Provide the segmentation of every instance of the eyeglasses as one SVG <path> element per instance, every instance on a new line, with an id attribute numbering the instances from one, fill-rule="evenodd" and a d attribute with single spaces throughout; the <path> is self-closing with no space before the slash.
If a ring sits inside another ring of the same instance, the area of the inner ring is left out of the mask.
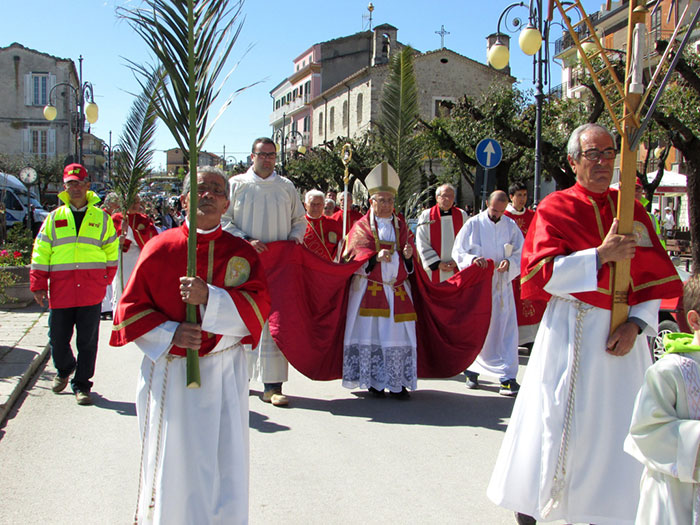
<path id="1" fill-rule="evenodd" d="M 595 149 L 591 149 L 584 152 L 582 154 L 583 157 L 590 161 L 598 161 L 601 157 L 606 160 L 613 160 L 616 156 L 616 152 L 614 148 L 609 148 L 602 151 Z"/>
<path id="2" fill-rule="evenodd" d="M 254 155 L 263 159 L 268 158 L 268 159 L 272 159 L 276 158 L 277 153 L 275 152 L 254 152 Z"/>
<path id="3" fill-rule="evenodd" d="M 219 197 L 226 195 L 226 191 L 220 188 L 216 187 L 202 186 L 197 186 L 197 192 L 198 196 L 202 196 L 206 193 L 210 193 L 212 195 Z"/>
<path id="4" fill-rule="evenodd" d="M 384 205 L 390 204 L 393 205 L 395 201 L 395 199 L 389 199 L 379 198 L 377 199 L 373 199 L 377 204 Z"/>

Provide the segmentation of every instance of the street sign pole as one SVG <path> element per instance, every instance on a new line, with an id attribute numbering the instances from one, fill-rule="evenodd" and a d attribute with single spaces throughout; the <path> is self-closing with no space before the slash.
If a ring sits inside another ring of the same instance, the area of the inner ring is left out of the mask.
<path id="1" fill-rule="evenodd" d="M 479 142 L 475 149 L 475 153 L 477 161 L 484 169 L 482 189 L 482 203 L 481 210 L 485 209 L 488 195 L 488 187 L 489 171 L 500 163 L 502 159 L 502 149 L 499 143 L 495 139 L 487 138 Z"/>

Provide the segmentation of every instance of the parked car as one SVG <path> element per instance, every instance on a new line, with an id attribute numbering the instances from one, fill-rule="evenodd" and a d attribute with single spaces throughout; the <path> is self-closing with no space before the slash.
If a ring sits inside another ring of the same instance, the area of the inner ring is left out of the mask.
<path id="1" fill-rule="evenodd" d="M 653 337 L 648 337 L 649 345 L 653 361 L 658 360 L 665 351 L 663 344 L 663 338 L 665 334 L 677 332 L 681 332 L 692 333 L 688 325 L 683 307 L 683 300 L 682 295 L 678 297 L 662 300 L 659 312 L 658 321 L 659 322 L 657 335 Z M 676 266 L 677 271 L 682 281 L 686 282 L 689 278 L 691 274 L 681 267 Z"/>
<path id="2" fill-rule="evenodd" d="M 26 224 L 27 220 L 28 207 L 32 210 L 33 224 L 33 235 L 36 235 L 42 223 L 49 213 L 42 206 L 34 192 L 28 193 L 27 189 L 21 181 L 12 175 L 0 173 L 0 199 L 5 205 L 6 227 L 9 228 L 18 223 L 22 224 Z"/>

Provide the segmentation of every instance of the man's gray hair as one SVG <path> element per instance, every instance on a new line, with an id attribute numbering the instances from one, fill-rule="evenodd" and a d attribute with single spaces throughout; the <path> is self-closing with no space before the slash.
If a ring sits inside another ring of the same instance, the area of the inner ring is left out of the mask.
<path id="1" fill-rule="evenodd" d="M 110 192 L 105 196 L 104 203 L 102 203 L 106 206 L 118 206 L 119 204 L 119 196 L 114 192 Z"/>
<path id="2" fill-rule="evenodd" d="M 324 205 L 325 203 L 325 197 L 324 193 L 319 190 L 315 189 L 313 189 L 306 192 L 304 203 L 309 204 L 313 198 L 320 197 L 324 199 Z"/>
<path id="3" fill-rule="evenodd" d="M 229 181 L 227 176 L 224 171 L 220 168 L 213 166 L 202 166 L 197 168 L 197 174 L 204 174 L 208 173 L 216 175 L 220 177 L 224 181 L 224 185 L 227 199 L 229 195 Z M 187 195 L 190 190 L 190 178 L 189 173 L 184 177 L 183 184 L 182 195 Z"/>
<path id="4" fill-rule="evenodd" d="M 578 127 L 572 132 L 567 145 L 567 154 L 574 159 L 579 159 L 582 153 L 580 139 L 581 135 L 586 132 L 593 129 L 597 129 L 609 135 L 612 141 L 614 149 L 617 147 L 615 137 L 608 129 L 601 125 L 596 123 L 587 123 Z"/>
<path id="5" fill-rule="evenodd" d="M 439 197 L 445 189 L 451 189 L 456 196 L 456 190 L 454 186 L 452 184 L 448 183 L 444 183 L 437 188 L 435 192 L 435 197 Z"/>

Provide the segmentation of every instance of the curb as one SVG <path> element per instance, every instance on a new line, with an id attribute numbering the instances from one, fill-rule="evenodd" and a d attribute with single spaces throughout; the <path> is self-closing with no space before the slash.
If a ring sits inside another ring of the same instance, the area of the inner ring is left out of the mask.
<path id="1" fill-rule="evenodd" d="M 15 382 L 11 390 L 4 403 L 0 404 L 0 425 L 4 424 L 8 416 L 15 404 L 27 385 L 37 372 L 45 363 L 48 359 L 50 355 L 50 345 L 47 340 L 48 338 L 48 328 L 39 322 L 48 314 L 48 310 L 45 310 L 37 317 L 30 327 L 21 338 L 17 341 L 8 354 L 17 348 L 22 346 L 22 342 L 26 341 L 28 346 L 36 348 L 42 348 L 33 357 L 31 361 L 26 365 L 22 373 L 11 377 L 11 380 Z M 36 343 L 39 341 L 46 341 L 43 347 Z M 0 367 L 5 363 L 0 362 Z"/>

